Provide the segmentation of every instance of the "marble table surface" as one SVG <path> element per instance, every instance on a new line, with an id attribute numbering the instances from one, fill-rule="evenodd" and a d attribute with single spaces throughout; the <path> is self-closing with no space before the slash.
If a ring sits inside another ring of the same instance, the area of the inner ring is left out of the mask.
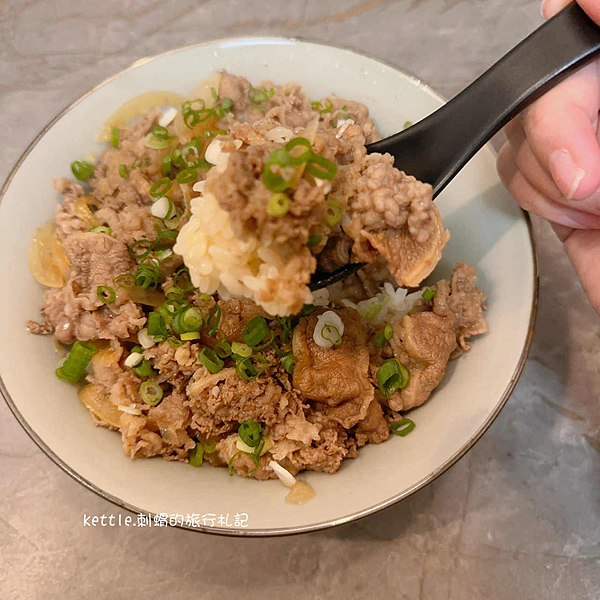
<path id="1" fill-rule="evenodd" d="M 15 421 L 5 404 L 0 401 L 0 599 L 183 599 L 398 598 L 414 599 L 575 600 L 600 599 L 600 320 L 588 303 L 557 240 L 546 224 L 534 219 L 539 252 L 541 297 L 536 333 L 525 370 L 505 409 L 479 443 L 454 467 L 428 487 L 385 512 L 338 529 L 289 538 L 244 540 L 207 536 L 177 529 L 83 528 L 83 514 L 119 514 L 120 510 L 80 486 L 45 457 Z M 107 0 L 97 3 L 68 0 L 1 0 L 0 5 L 0 180 L 4 179 L 27 144 L 57 112 L 95 84 L 139 58 L 207 39 L 265 33 L 300 37 L 352 47 L 414 72 L 448 97 L 456 93 L 541 22 L 537 0 L 182 0 Z"/>

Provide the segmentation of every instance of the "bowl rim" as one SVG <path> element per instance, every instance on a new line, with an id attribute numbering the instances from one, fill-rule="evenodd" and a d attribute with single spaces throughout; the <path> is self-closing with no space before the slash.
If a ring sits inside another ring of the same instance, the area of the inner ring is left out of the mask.
<path id="1" fill-rule="evenodd" d="M 235 529 L 201 526 L 191 526 L 180 522 L 170 526 L 191 531 L 233 537 L 276 537 L 302 534 L 336 527 L 365 518 L 395 505 L 430 484 L 454 465 L 468 452 L 490 427 L 505 406 L 521 375 L 531 349 L 539 303 L 539 286 L 538 253 L 530 214 L 521 209 L 527 226 L 532 251 L 533 267 L 533 294 L 527 335 L 518 363 L 500 400 L 481 426 L 471 437 L 466 444 L 435 470 L 409 488 L 382 502 L 346 516 L 308 525 L 274 529 Z M 231 42 L 253 44 L 260 42 L 286 44 L 298 42 L 346 51 L 373 60 L 403 74 L 417 86 L 445 103 L 447 99 L 412 73 L 391 63 L 348 46 L 321 42 L 302 37 L 260 36 L 249 36 L 218 38 L 174 48 L 161 53 L 140 58 L 125 68 L 104 79 L 69 104 L 50 120 L 27 146 L 10 171 L 0 190 L 0 204 L 16 173 L 36 145 L 58 120 L 100 88 L 124 74 L 161 57 L 198 47 Z M 154 513 L 149 513 L 114 496 L 82 476 L 56 454 L 38 435 L 24 418 L 8 391 L 0 373 L 0 393 L 17 421 L 31 439 L 53 463 L 87 489 L 118 507 L 133 513 L 154 517 Z M 485 147 L 497 154 L 489 142 Z"/>

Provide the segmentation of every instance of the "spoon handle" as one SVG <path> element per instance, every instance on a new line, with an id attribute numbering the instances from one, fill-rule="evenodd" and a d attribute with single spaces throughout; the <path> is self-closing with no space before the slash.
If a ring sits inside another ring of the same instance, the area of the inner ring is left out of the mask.
<path id="1" fill-rule="evenodd" d="M 402 132 L 368 146 L 369 152 L 390 152 L 395 158 L 395 164 L 407 173 L 433 185 L 435 197 L 484 144 L 518 113 L 600 50 L 600 29 L 576 3 L 572 3 L 519 44 L 452 100 L 426 118 Z"/>

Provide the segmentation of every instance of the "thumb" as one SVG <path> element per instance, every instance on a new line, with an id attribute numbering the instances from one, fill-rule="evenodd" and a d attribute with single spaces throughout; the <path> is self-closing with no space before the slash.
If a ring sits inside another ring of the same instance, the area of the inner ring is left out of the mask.
<path id="1" fill-rule="evenodd" d="M 566 199 L 582 200 L 587 198 L 600 188 L 600 149 L 596 136 L 600 91 L 596 64 L 589 64 L 545 94 L 523 113 L 521 118 L 531 149 L 543 167 L 549 171 L 556 184 Z"/>

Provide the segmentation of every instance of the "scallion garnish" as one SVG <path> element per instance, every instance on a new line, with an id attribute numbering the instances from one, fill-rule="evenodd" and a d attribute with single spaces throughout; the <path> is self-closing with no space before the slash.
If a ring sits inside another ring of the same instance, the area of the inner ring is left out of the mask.
<path id="1" fill-rule="evenodd" d="M 147 327 L 148 335 L 156 342 L 166 341 L 168 334 L 168 330 L 163 316 L 157 311 L 149 312 L 147 323 Z"/>
<path id="2" fill-rule="evenodd" d="M 290 140 L 285 146 L 285 150 L 288 154 L 289 165 L 296 166 L 306 163 L 313 157 L 312 146 L 309 140 L 303 137 L 298 137 Z M 300 153 L 296 152 L 292 152 L 297 148 L 305 148 Z"/>
<path id="3" fill-rule="evenodd" d="M 96 346 L 89 342 L 76 341 L 73 345 L 62 365 L 56 369 L 56 374 L 58 378 L 74 384 L 81 380 L 87 373 L 87 367 L 92 358 L 97 351 Z"/>
<path id="4" fill-rule="evenodd" d="M 150 363 L 146 358 L 140 364 L 132 368 L 132 371 L 139 377 L 143 379 L 153 376 L 155 372 Z M 140 353 L 142 350 L 140 347 Z"/>
<path id="5" fill-rule="evenodd" d="M 181 347 L 183 345 L 183 341 L 174 337 L 170 337 L 166 340 L 169 344 L 169 345 L 175 348 Z"/>
<path id="6" fill-rule="evenodd" d="M 90 229 L 90 232 L 97 233 L 102 233 L 110 236 L 113 232 L 111 228 L 106 226 L 95 226 Z"/>
<path id="7" fill-rule="evenodd" d="M 247 380 L 255 379 L 265 371 L 267 365 L 267 361 L 264 357 L 253 354 L 251 356 L 243 358 L 244 359 L 237 361 L 236 372 L 242 379 Z"/>
<path id="8" fill-rule="evenodd" d="M 271 331 L 267 323 L 265 318 L 261 316 L 256 316 L 247 323 L 242 332 L 242 336 L 246 344 L 251 347 L 258 346 Z"/>
<path id="9" fill-rule="evenodd" d="M 238 434 L 243 443 L 252 448 L 257 448 L 262 440 L 263 438 L 262 428 L 261 424 L 251 420 L 247 420 L 242 423 L 238 429 Z"/>
<path id="10" fill-rule="evenodd" d="M 217 129 L 213 130 L 208 130 L 203 133 L 203 135 L 209 138 L 218 136 L 219 135 L 226 135 L 228 131 L 221 129 Z"/>
<path id="11" fill-rule="evenodd" d="M 312 154 L 306 166 L 306 171 L 315 178 L 330 180 L 334 179 L 337 172 L 337 165 L 333 162 L 319 155 Z"/>
<path id="12" fill-rule="evenodd" d="M 142 239 L 133 242 L 128 246 L 129 252 L 131 256 L 137 260 L 141 260 L 145 258 L 149 255 L 152 250 L 152 242 L 146 239 Z"/>
<path id="13" fill-rule="evenodd" d="M 200 339 L 200 333 L 198 332 L 186 332 L 180 335 L 180 339 L 183 341 L 191 341 Z"/>
<path id="14" fill-rule="evenodd" d="M 111 135 L 110 142 L 112 147 L 116 149 L 119 147 L 120 135 L 120 129 L 115 127 L 113 127 L 111 131 Z"/>
<path id="15" fill-rule="evenodd" d="M 222 314 L 221 308 L 217 303 L 213 308 L 209 314 L 207 321 L 207 327 L 209 335 L 213 335 L 217 332 L 220 322 Z"/>
<path id="16" fill-rule="evenodd" d="M 269 201 L 267 209 L 268 214 L 274 217 L 281 217 L 285 215 L 289 211 L 290 201 L 289 197 L 285 193 L 279 192 L 272 195 Z"/>
<path id="17" fill-rule="evenodd" d="M 169 175 L 172 169 L 172 159 L 171 155 L 168 155 L 163 158 L 162 167 L 162 171 L 163 175 Z"/>
<path id="18" fill-rule="evenodd" d="M 237 452 L 233 454 L 228 463 L 228 469 L 230 476 L 234 476 L 233 463 L 234 459 L 240 454 L 243 452 L 238 450 Z"/>
<path id="19" fill-rule="evenodd" d="M 252 348 L 246 344 L 238 342 L 232 342 L 231 348 L 233 353 L 241 358 L 249 357 L 252 353 Z"/>
<path id="20" fill-rule="evenodd" d="M 189 464 L 196 467 L 200 467 L 203 463 L 204 447 L 203 445 L 197 442 L 195 446 L 190 450 L 188 460 L 189 460 Z"/>
<path id="21" fill-rule="evenodd" d="M 393 327 L 389 325 L 382 330 L 378 332 L 376 336 L 376 348 L 383 348 L 387 343 L 393 336 Z"/>
<path id="22" fill-rule="evenodd" d="M 333 343 L 333 345 L 340 345 L 342 341 L 342 336 L 338 328 L 334 325 L 324 324 L 321 330 L 321 337 L 326 340 Z"/>
<path id="23" fill-rule="evenodd" d="M 124 273 L 117 276 L 113 279 L 113 283 L 116 287 L 133 288 L 135 285 L 135 276 L 130 273 Z"/>
<path id="24" fill-rule="evenodd" d="M 71 165 L 71 169 L 73 174 L 78 180 L 82 181 L 86 181 L 93 175 L 94 171 L 94 166 L 90 162 L 86 161 L 74 161 Z"/>
<path id="25" fill-rule="evenodd" d="M 330 113 L 333 109 L 333 104 L 331 100 L 327 98 L 327 105 L 324 107 L 321 102 L 317 101 L 313 102 L 311 102 L 311 109 L 321 114 Z"/>
<path id="26" fill-rule="evenodd" d="M 391 424 L 390 428 L 390 432 L 395 435 L 402 437 L 407 436 L 416 426 L 412 419 L 404 418 L 400 420 Z"/>
<path id="27" fill-rule="evenodd" d="M 331 199 L 332 200 L 328 200 L 327 205 L 326 220 L 329 226 L 332 227 L 336 225 L 341 219 L 343 215 L 343 209 L 340 204 L 336 201 Z"/>
<path id="28" fill-rule="evenodd" d="M 272 170 L 276 166 L 283 168 L 291 166 L 289 154 L 282 148 L 278 148 L 269 155 L 262 174 L 262 180 L 266 187 L 272 191 L 277 192 L 283 192 L 292 184 L 280 174 Z"/>
<path id="29" fill-rule="evenodd" d="M 112 287 L 108 286 L 97 286 L 97 296 L 99 300 L 105 304 L 109 304 L 114 303 L 116 299 L 116 295 L 115 291 Z"/>
<path id="30" fill-rule="evenodd" d="M 201 311 L 197 308 L 189 308 L 181 314 L 181 323 L 185 330 L 185 332 L 199 331 L 202 327 L 204 323 L 204 319 Z"/>
<path id="31" fill-rule="evenodd" d="M 186 184 L 191 183 L 197 181 L 198 177 L 198 171 L 196 167 L 189 167 L 177 173 L 176 178 L 177 182 L 181 184 Z"/>
<path id="32" fill-rule="evenodd" d="M 300 312 L 297 316 L 300 318 L 308 316 L 312 314 L 316 309 L 316 305 L 312 304 L 305 304 Z"/>
<path id="33" fill-rule="evenodd" d="M 267 90 L 251 87 L 248 93 L 248 100 L 251 105 L 256 108 L 261 110 L 265 109 L 267 100 L 274 95 L 275 91 L 274 88 Z"/>
<path id="34" fill-rule="evenodd" d="M 156 239 L 154 243 L 154 248 L 163 248 L 168 246 L 173 243 L 177 240 L 178 232 L 165 229 L 157 230 L 157 235 Z"/>
<path id="35" fill-rule="evenodd" d="M 162 280 L 164 280 L 164 273 L 155 262 L 143 262 L 138 267 L 136 274 L 136 285 L 142 289 L 151 288 L 155 289 Z"/>
<path id="36" fill-rule="evenodd" d="M 224 359 L 232 355 L 233 351 L 232 347 L 226 340 L 222 340 L 222 341 L 215 345 L 214 350 L 219 358 Z"/>
<path id="37" fill-rule="evenodd" d="M 422 294 L 422 298 L 429 302 L 430 301 L 434 299 L 436 295 L 436 291 L 431 289 L 425 289 Z"/>
<path id="38" fill-rule="evenodd" d="M 284 368 L 286 369 L 287 373 L 292 374 L 296 363 L 296 359 L 291 352 L 280 358 L 280 361 Z"/>
<path id="39" fill-rule="evenodd" d="M 208 369 L 211 373 L 215 374 L 222 370 L 224 363 L 211 348 L 204 347 L 199 354 L 198 359 L 203 366 Z"/>
<path id="40" fill-rule="evenodd" d="M 405 387 L 409 381 L 409 372 L 397 359 L 388 359 L 380 366 L 376 373 L 376 377 L 381 393 L 387 398 L 391 397 L 396 391 Z"/>
<path id="41" fill-rule="evenodd" d="M 312 235 L 308 237 L 307 248 L 311 248 L 321 243 L 322 239 L 322 235 Z"/>
<path id="42" fill-rule="evenodd" d="M 161 387 L 156 383 L 152 381 L 146 381 L 141 384 L 139 389 L 140 395 L 143 401 L 147 404 L 151 406 L 155 406 L 159 404 L 163 396 L 163 391 Z"/>
<path id="43" fill-rule="evenodd" d="M 157 199 L 164 196 L 168 193 L 172 186 L 172 181 L 168 177 L 164 177 L 156 182 L 152 185 L 149 191 L 150 195 L 154 198 Z"/>
<path id="44" fill-rule="evenodd" d="M 407 121 L 404 122 L 403 126 L 403 130 L 407 129 L 413 125 L 413 123 L 412 122 L 407 120 Z"/>

